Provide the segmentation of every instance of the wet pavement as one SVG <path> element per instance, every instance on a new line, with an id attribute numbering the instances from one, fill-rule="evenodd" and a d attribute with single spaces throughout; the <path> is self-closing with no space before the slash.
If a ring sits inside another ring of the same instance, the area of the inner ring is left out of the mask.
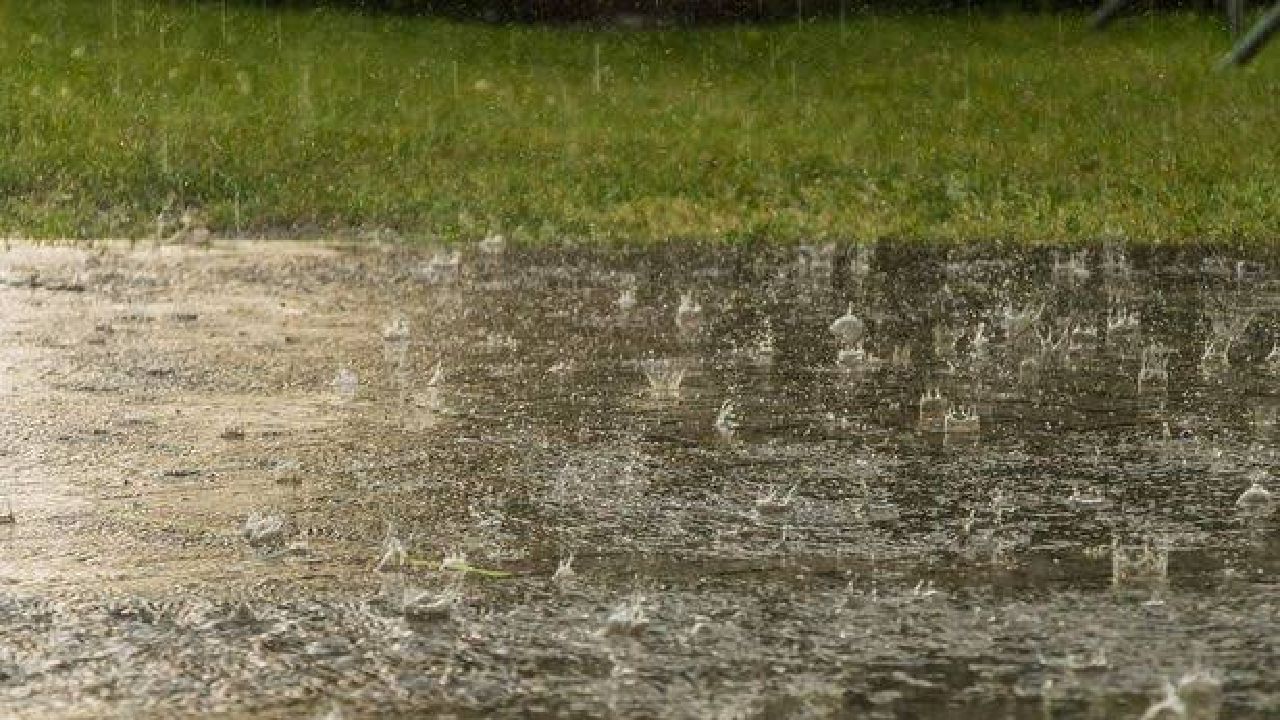
<path id="1" fill-rule="evenodd" d="M 1280 293 L 1275 252 L 1232 248 L 957 249 L 901 244 L 783 247 L 515 248 L 493 240 L 455 248 L 220 242 L 204 247 L 105 243 L 68 248 L 10 247 L 0 258 L 0 385 L 5 460 L 0 489 L 0 714 L 9 717 L 367 717 L 397 715 L 632 717 L 1262 718 L 1280 716 L 1280 524 L 1274 499 L 1280 367 Z"/>

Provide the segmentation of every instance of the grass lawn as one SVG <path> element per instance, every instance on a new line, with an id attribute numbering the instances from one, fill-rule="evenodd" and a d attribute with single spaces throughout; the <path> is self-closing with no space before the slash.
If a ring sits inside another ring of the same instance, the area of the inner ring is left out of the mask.
<path id="1" fill-rule="evenodd" d="M 1280 47 L 1271 47 L 1246 71 L 1213 72 L 1230 39 L 1212 18 L 1184 14 L 1126 20 L 1102 35 L 1088 34 L 1082 16 L 852 17 L 847 21 L 687 30 L 619 31 L 462 25 L 434 19 L 258 8 L 252 3 L 51 0 L 0 4 L 0 233 L 43 237 L 150 236 L 158 215 L 195 207 L 217 233 L 318 235 L 388 228 L 414 238 L 472 238 L 492 231 L 531 241 L 569 236 L 643 241 L 667 238 L 872 239 L 882 237 L 1063 241 L 1122 236 L 1141 241 L 1280 239 Z"/>

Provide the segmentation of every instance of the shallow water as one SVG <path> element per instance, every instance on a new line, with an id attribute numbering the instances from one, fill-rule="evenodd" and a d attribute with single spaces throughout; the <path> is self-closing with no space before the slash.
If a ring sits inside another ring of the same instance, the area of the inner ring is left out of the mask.
<path id="1" fill-rule="evenodd" d="M 1280 715 L 1280 536 L 1274 504 L 1248 512 L 1235 501 L 1256 478 L 1272 490 L 1280 360 L 1266 359 L 1280 335 L 1276 257 L 1230 249 L 1093 248 L 1075 259 L 1067 251 L 902 246 L 791 248 L 512 249 L 490 244 L 449 253 L 427 249 L 270 244 L 10 250 L 0 258 L 0 384 L 7 465 L 0 479 L 0 544 L 0 715 L 22 717 L 158 717 L 189 713 L 291 717 L 423 714 L 550 716 L 1136 718 L 1181 678 L 1208 677 L 1209 699 L 1183 684 L 1184 717 L 1260 718 Z M 935 423 L 921 397 L 937 393 L 958 413 Z M 841 340 L 828 327 L 847 311 L 854 314 Z M 570 555 L 573 577 L 552 576 Z"/>

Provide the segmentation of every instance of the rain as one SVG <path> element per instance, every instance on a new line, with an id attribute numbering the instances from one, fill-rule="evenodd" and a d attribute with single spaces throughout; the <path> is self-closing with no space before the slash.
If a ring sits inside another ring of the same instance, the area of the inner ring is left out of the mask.
<path id="1" fill-rule="evenodd" d="M 1280 717 L 1280 245 L 1276 244 L 1275 35 L 1280 4 L 1097 2 L 762 0 L 192 2 L 65 2 L 0 8 L 0 134 L 12 148 L 0 158 L 0 452 L 0 718 L 851 718 L 1251 720 Z"/>
<path id="2" fill-rule="evenodd" d="M 4 707 L 17 714 L 244 712 L 309 716 L 402 713 L 688 714 L 900 716 L 948 707 L 963 717 L 1267 717 L 1277 706 L 1274 586 L 1280 537 L 1274 497 L 1274 366 L 1280 287 L 1267 271 L 1245 278 L 1211 272 L 1215 262 L 1273 264 L 1274 256 L 1207 257 L 1172 249 L 1129 248 L 1123 275 L 1104 269 L 1100 251 L 1077 256 L 1087 274 L 1061 284 L 1050 252 L 916 247 L 892 243 L 834 249 L 831 267 L 814 272 L 801 250 L 666 246 L 640 251 L 458 248 L 448 280 L 420 273 L 437 251 L 409 247 L 239 243 L 162 251 L 107 244 L 69 251 L 13 247 L 3 255 L 9 476 L 4 495 Z M 852 369 L 836 355 L 849 339 L 851 301 L 860 313 L 858 343 L 902 361 Z M 1200 349 L 1232 317 L 1225 358 L 1206 374 Z M 769 363 L 753 354 L 765 320 L 772 335 Z M 1114 324 L 1116 294 L 1126 297 L 1124 328 Z M 697 302 L 696 327 L 675 319 Z M 619 307 L 619 290 L 634 289 L 636 305 Z M 939 344 L 936 328 L 965 328 Z"/>

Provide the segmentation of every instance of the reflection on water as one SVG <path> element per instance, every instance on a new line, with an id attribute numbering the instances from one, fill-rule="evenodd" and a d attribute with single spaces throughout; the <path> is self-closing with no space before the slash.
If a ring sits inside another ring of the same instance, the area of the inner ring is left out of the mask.
<path id="1" fill-rule="evenodd" d="M 474 248 L 243 246 L 13 250 L 1 258 L 0 386 L 8 405 L 0 533 L 9 560 L 0 571 L 0 709 L 21 716 L 235 711 L 286 717 L 412 713 L 730 717 L 1069 717 L 1268 717 L 1280 712 L 1277 582 L 1280 554 L 1275 501 L 1276 365 L 1280 295 L 1270 254 L 1234 250 L 1100 247 L 1066 252 L 894 245 L 788 248 L 520 249 L 492 237 Z"/>

